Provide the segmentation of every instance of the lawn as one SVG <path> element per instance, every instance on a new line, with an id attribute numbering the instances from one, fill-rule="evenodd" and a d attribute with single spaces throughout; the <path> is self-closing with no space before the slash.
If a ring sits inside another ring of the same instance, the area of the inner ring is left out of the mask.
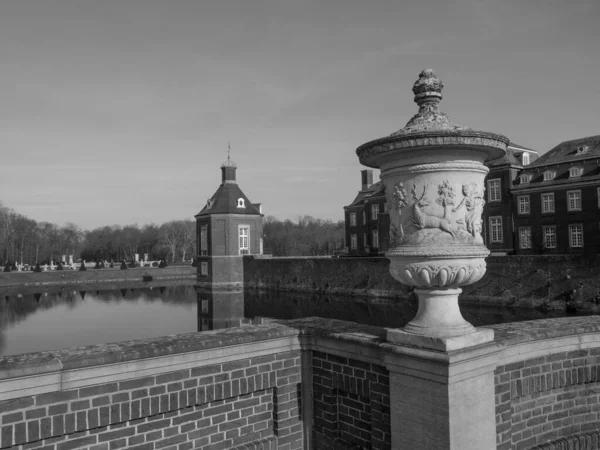
<path id="1" fill-rule="evenodd" d="M 186 265 L 184 266 L 169 266 L 165 268 L 132 268 L 125 270 L 120 270 L 119 268 L 91 269 L 84 271 L 67 270 L 59 271 L 51 271 L 38 273 L 30 272 L 0 272 L 0 287 L 41 285 L 52 284 L 68 284 L 91 283 L 114 281 L 141 281 L 144 274 L 152 275 L 155 280 L 182 279 L 196 278 L 196 268 Z"/>

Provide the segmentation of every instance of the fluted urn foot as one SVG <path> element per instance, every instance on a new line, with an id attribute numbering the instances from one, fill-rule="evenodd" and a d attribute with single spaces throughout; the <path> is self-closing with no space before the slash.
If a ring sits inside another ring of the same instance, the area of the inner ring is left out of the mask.
<path id="1" fill-rule="evenodd" d="M 436 290 L 424 289 L 415 289 L 419 302 L 417 315 L 404 327 L 404 331 L 415 334 L 447 338 L 471 333 L 475 331 L 475 327 L 466 321 L 461 314 L 458 303 L 458 295 L 463 291 L 459 288 L 454 289 L 440 289 Z"/>
<path id="2" fill-rule="evenodd" d="M 402 329 L 388 330 L 388 342 L 442 351 L 450 351 L 480 344 L 493 340 L 494 334 L 492 329 L 478 329 L 464 319 L 459 308 L 458 298 L 462 290 L 459 286 L 473 283 L 479 280 L 485 272 L 485 261 L 482 257 L 440 258 L 407 257 L 391 251 L 388 255 L 391 261 L 390 270 L 393 277 L 404 283 L 415 286 L 414 291 L 418 298 L 418 310 L 416 316 Z"/>

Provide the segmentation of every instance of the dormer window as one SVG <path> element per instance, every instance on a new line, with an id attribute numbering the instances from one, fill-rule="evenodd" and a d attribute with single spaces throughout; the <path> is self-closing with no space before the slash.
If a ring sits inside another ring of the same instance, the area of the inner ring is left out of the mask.
<path id="1" fill-rule="evenodd" d="M 240 208 L 245 208 L 245 200 L 243 198 L 239 198 L 238 200 L 237 198 L 237 207 Z"/>
<path id="2" fill-rule="evenodd" d="M 578 146 L 575 153 L 577 155 L 581 155 L 587 153 L 588 149 L 588 146 L 582 145 L 583 146 Z"/>
<path id="3" fill-rule="evenodd" d="M 571 167 L 569 170 L 569 177 L 571 178 L 575 177 L 579 177 L 581 176 L 583 172 L 583 168 L 581 167 Z"/>
<path id="4" fill-rule="evenodd" d="M 210 200 L 207 200 L 206 207 L 208 209 L 210 209 L 212 206 L 212 199 L 208 199 Z"/>
<path id="5" fill-rule="evenodd" d="M 522 165 L 528 165 L 530 162 L 530 157 L 528 153 L 523 153 L 522 156 Z"/>
<path id="6" fill-rule="evenodd" d="M 549 181 L 554 179 L 556 175 L 556 172 L 554 171 L 545 171 L 543 175 L 543 180 L 545 181 Z"/>
<path id="7" fill-rule="evenodd" d="M 519 177 L 520 179 L 520 184 L 529 184 L 532 178 L 532 174 L 524 174 Z"/>

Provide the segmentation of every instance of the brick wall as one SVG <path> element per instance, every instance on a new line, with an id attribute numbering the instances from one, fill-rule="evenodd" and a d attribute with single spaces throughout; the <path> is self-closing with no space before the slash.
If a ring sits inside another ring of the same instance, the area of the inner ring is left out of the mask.
<path id="1" fill-rule="evenodd" d="M 391 449 L 389 373 L 385 367 L 318 351 L 313 351 L 312 359 L 313 375 L 313 444 L 315 450 L 343 449 Z"/>
<path id="2" fill-rule="evenodd" d="M 123 448 L 135 450 L 166 449 L 290 449 L 303 448 L 303 435 L 300 414 L 300 349 L 207 365 L 203 365 L 159 374 L 88 386 L 9 399 L 0 402 L 1 448 L 21 448 L 51 450 L 79 449 L 108 450 Z M 220 342 L 227 345 L 226 334 Z M 99 377 L 104 368 L 98 367 Z"/>
<path id="3" fill-rule="evenodd" d="M 507 352 L 528 354 L 532 348 L 536 356 L 497 366 L 494 372 L 495 390 L 497 445 L 498 450 L 513 449 L 599 449 L 598 438 L 600 434 L 600 346 L 589 338 L 587 348 L 581 348 L 579 338 L 571 338 L 583 332 L 598 333 L 597 319 L 591 318 L 561 319 L 495 326 L 498 330 L 511 329 L 511 333 L 497 336 L 517 341 L 506 347 Z M 523 337 L 531 338 L 537 334 L 538 339 L 524 342 Z"/>

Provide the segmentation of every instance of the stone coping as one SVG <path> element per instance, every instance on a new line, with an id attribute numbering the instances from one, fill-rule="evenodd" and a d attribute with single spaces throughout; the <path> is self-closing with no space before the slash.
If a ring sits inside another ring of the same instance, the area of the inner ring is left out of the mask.
<path id="1" fill-rule="evenodd" d="M 495 334 L 495 342 L 507 345 L 511 345 L 546 339 L 558 338 L 576 335 L 600 332 L 600 316 L 579 316 L 575 317 L 567 317 L 515 322 L 485 326 L 494 330 Z"/>
<path id="2" fill-rule="evenodd" d="M 114 343 L 95 345 L 52 351 L 30 353 L 0 357 L 0 380 L 66 370 L 133 361 L 143 359 L 205 350 L 216 349 L 259 341 L 273 340 L 298 335 L 299 331 L 291 327 L 274 323 L 263 325 L 247 325 L 215 331 L 195 332 Z"/>
<path id="3" fill-rule="evenodd" d="M 207 350 L 256 342 L 298 336 L 313 336 L 345 342 L 396 353 L 399 348 L 395 345 L 386 341 L 387 328 L 359 324 L 340 320 L 313 317 L 286 321 L 282 320 L 270 320 L 258 325 L 254 324 L 214 331 L 196 332 L 115 343 L 0 357 L 0 380 L 7 380 L 13 378 L 131 361 L 190 352 Z M 496 348 L 509 347 L 516 345 L 551 339 L 557 339 L 588 334 L 600 333 L 600 316 L 586 316 L 582 317 L 558 318 L 518 322 L 487 326 L 495 332 L 494 342 L 479 347 L 491 344 Z M 442 358 L 445 352 L 429 352 L 439 353 Z M 460 351 L 445 354 L 460 353 Z"/>

